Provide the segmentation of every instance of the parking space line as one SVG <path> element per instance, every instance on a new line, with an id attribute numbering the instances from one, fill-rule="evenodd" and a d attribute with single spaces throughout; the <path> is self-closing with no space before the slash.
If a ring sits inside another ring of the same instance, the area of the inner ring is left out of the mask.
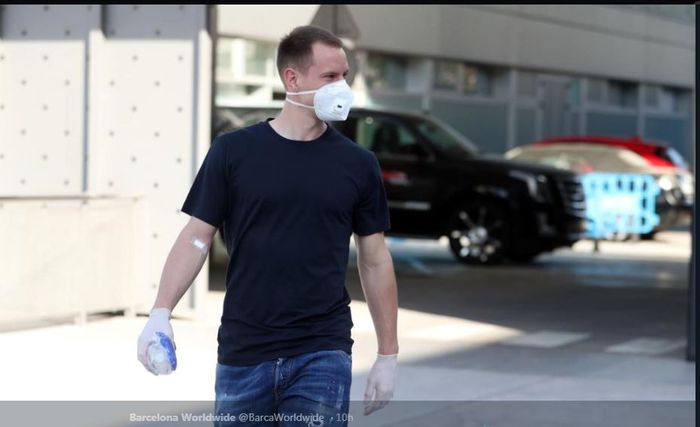
<path id="1" fill-rule="evenodd" d="M 575 333 L 563 331 L 541 330 L 532 333 L 513 337 L 500 341 L 501 344 L 523 346 L 546 348 L 553 348 L 563 346 L 568 344 L 586 339 L 591 335 L 587 333 Z"/>
<path id="2" fill-rule="evenodd" d="M 644 337 L 640 337 L 611 346 L 606 347 L 604 351 L 609 352 L 618 353 L 656 355 L 672 351 L 685 346 L 686 343 L 684 339 L 665 339 Z"/>
<path id="3" fill-rule="evenodd" d="M 404 338 L 438 341 L 469 342 L 482 341 L 487 342 L 496 341 L 516 335 L 519 331 L 515 329 L 489 324 L 471 321 L 454 321 L 456 322 L 431 327 L 414 330 L 403 334 Z"/>

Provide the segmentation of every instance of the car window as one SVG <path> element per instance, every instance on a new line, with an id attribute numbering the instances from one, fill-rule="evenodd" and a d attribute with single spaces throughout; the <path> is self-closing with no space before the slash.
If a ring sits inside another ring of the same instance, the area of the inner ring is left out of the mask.
<path id="1" fill-rule="evenodd" d="M 564 169 L 568 169 L 580 172 L 594 171 L 621 172 L 634 172 L 643 171 L 648 168 L 648 163 L 640 155 L 628 150 L 615 147 L 599 146 L 594 146 L 583 144 L 553 144 L 542 147 L 519 147 L 506 153 L 506 157 L 512 159 L 532 161 L 549 165 Z"/>
<path id="2" fill-rule="evenodd" d="M 357 142 L 364 147 L 369 149 L 380 155 L 424 155 L 426 154 L 420 145 L 416 136 L 403 124 L 397 121 L 373 115 L 368 115 L 358 120 L 357 127 Z"/>
<path id="3" fill-rule="evenodd" d="M 506 158 L 515 160 L 530 161 L 566 170 L 572 170 L 580 172 L 587 172 L 593 170 L 591 162 L 583 156 L 570 153 L 556 151 L 552 150 L 532 149 L 523 149 L 519 147 L 508 152 Z"/>
<path id="4" fill-rule="evenodd" d="M 429 119 L 422 119 L 415 122 L 415 126 L 422 135 L 435 146 L 442 151 L 453 155 L 462 154 L 466 154 L 470 156 L 474 156 L 478 154 L 478 147 L 466 137 L 450 126 L 446 123 L 434 118 Z"/>
<path id="5" fill-rule="evenodd" d="M 636 153 L 625 149 L 626 150 L 619 150 L 616 154 L 621 163 L 627 164 L 634 167 L 643 168 L 647 167 L 649 163 L 643 157 Z"/>

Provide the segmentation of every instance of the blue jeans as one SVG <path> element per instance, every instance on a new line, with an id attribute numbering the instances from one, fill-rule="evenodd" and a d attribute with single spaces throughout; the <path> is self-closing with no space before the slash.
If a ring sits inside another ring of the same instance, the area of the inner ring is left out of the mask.
<path id="1" fill-rule="evenodd" d="M 349 406 L 349 396 L 352 377 L 351 373 L 352 361 L 351 355 L 340 349 L 315 351 L 289 357 L 283 357 L 249 366 L 232 366 L 217 363 L 215 391 L 216 397 L 214 415 L 223 415 L 229 418 L 214 422 L 215 427 L 232 426 L 278 426 L 282 427 L 295 426 L 347 426 Z"/>

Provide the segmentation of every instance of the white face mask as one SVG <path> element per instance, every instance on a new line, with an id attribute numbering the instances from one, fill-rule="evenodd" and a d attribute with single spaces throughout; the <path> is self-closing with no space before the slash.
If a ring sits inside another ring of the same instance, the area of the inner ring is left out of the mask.
<path id="1" fill-rule="evenodd" d="M 314 97 L 313 106 L 308 105 L 293 101 L 287 96 L 285 100 L 295 105 L 307 108 L 314 109 L 317 117 L 323 121 L 342 121 L 346 120 L 350 110 L 353 99 L 353 93 L 347 82 L 343 79 L 323 86 L 318 89 L 296 92 L 287 92 L 287 95 L 300 95 L 304 94 L 315 93 Z"/>

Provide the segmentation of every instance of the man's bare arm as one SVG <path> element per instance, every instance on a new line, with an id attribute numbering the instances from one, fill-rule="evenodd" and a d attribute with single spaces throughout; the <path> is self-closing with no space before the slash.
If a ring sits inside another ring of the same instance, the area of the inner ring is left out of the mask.
<path id="1" fill-rule="evenodd" d="M 377 336 L 379 354 L 397 354 L 399 349 L 397 335 L 397 317 L 398 305 L 397 286 L 391 254 L 385 244 L 384 233 L 380 232 L 366 236 L 354 235 L 355 244 L 358 256 L 358 269 L 362 287 L 373 321 Z"/>
<path id="2" fill-rule="evenodd" d="M 165 307 L 172 311 L 199 273 L 203 265 L 216 232 L 217 228 L 195 217 L 191 217 L 189 221 L 182 230 L 176 240 L 166 260 L 162 273 L 158 293 L 153 308 Z"/>

